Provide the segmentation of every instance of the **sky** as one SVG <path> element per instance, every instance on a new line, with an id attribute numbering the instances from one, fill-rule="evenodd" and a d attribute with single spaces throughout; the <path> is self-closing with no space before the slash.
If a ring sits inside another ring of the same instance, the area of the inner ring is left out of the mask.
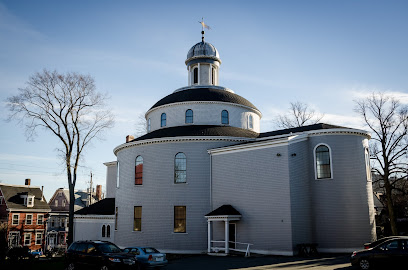
<path id="1" fill-rule="evenodd" d="M 94 184 L 105 184 L 106 168 L 102 163 L 117 160 L 112 149 L 125 142 L 126 135 L 135 134 L 140 115 L 145 113 L 155 102 L 179 88 L 187 85 L 188 76 L 185 63 L 187 52 L 195 44 L 201 41 L 201 26 L 198 22 L 203 18 L 212 30 L 206 30 L 205 39 L 216 47 L 222 61 L 219 76 L 220 85 L 229 88 L 250 101 L 262 112 L 261 132 L 277 129 L 274 120 L 278 114 L 287 112 L 290 102 L 300 101 L 324 115 L 322 122 L 362 129 L 366 128 L 358 115 L 353 110 L 356 100 L 375 92 L 385 92 L 397 98 L 404 104 L 408 104 L 408 1 L 343 0 L 323 1 L 278 1 L 211 1 L 108 1 L 0 0 L 0 182 L 24 185 L 24 179 L 30 178 L 34 186 L 44 186 L 45 198 L 49 200 L 57 188 L 68 186 L 62 162 L 56 150 L 60 143 L 47 130 L 39 130 L 36 137 L 26 138 L 23 127 L 14 122 L 7 122 L 8 110 L 6 104 L 6 98 L 17 94 L 18 87 L 22 89 L 30 76 L 45 69 L 63 73 L 76 72 L 92 76 L 95 80 L 98 91 L 110 95 L 108 106 L 116 117 L 115 127 L 107 132 L 104 141 L 94 141 L 84 154 L 76 188 L 85 189 L 89 184 L 91 170 Z"/>

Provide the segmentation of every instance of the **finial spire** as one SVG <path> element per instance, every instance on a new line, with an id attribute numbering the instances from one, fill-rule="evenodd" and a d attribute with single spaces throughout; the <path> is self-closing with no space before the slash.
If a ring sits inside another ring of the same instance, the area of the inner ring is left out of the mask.
<path id="1" fill-rule="evenodd" d="M 201 30 L 202 38 L 202 42 L 204 42 L 204 35 L 205 33 L 204 28 L 208 28 L 206 29 L 211 30 L 210 26 L 209 26 L 204 23 L 204 19 L 202 16 L 202 20 L 198 22 L 202 25 L 202 32 Z"/>

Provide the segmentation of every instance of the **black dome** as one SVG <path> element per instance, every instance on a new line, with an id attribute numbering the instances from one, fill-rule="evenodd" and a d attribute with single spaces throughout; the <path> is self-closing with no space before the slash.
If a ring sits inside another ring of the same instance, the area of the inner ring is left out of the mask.
<path id="1" fill-rule="evenodd" d="M 150 110 L 163 105 L 181 102 L 196 101 L 214 101 L 232 103 L 246 106 L 255 109 L 259 111 L 253 104 L 244 98 L 238 95 L 228 91 L 210 88 L 200 88 L 198 89 L 189 89 L 181 91 L 175 92 L 165 97 L 160 100 L 150 108 Z"/>

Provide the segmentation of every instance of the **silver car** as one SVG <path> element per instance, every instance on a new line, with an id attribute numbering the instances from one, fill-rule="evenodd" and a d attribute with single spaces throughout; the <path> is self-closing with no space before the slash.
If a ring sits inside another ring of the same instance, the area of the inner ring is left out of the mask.
<path id="1" fill-rule="evenodd" d="M 123 251 L 130 254 L 133 254 L 142 265 L 143 268 L 159 268 L 165 266 L 168 262 L 166 258 L 166 254 L 160 252 L 156 249 L 152 247 L 128 247 L 123 250 Z"/>

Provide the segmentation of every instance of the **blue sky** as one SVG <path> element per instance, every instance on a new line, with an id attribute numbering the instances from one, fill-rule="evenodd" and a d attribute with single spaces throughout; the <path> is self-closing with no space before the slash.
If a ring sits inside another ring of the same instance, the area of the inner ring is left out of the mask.
<path id="1" fill-rule="evenodd" d="M 387 91 L 408 105 L 408 1 L 398 1 L 194 1 L 22 1 L 0 0 L 0 126 L 0 182 L 23 185 L 25 178 L 32 178 L 32 185 L 44 185 L 47 200 L 58 187 L 67 187 L 65 175 L 55 149 L 58 143 L 47 131 L 39 131 L 34 141 L 27 141 L 23 129 L 14 122 L 5 122 L 7 114 L 5 99 L 17 93 L 17 89 L 24 86 L 29 76 L 44 68 L 61 72 L 73 71 L 94 76 L 99 91 L 108 93 L 111 97 L 109 105 L 116 116 L 116 127 L 109 131 L 104 141 L 95 141 L 85 154 L 77 188 L 85 188 L 92 169 L 95 183 L 105 185 L 105 166 L 101 163 L 115 160 L 112 149 L 125 141 L 125 136 L 134 133 L 139 114 L 148 110 L 156 101 L 187 84 L 187 72 L 184 62 L 189 48 L 201 40 L 201 27 L 198 21 L 203 17 L 212 30 L 206 30 L 206 40 L 216 46 L 221 57 L 220 85 L 230 88 L 256 105 L 262 111 L 261 131 L 274 130 L 273 118 L 278 114 L 287 111 L 290 102 L 302 101 L 325 115 L 324 122 L 358 128 L 365 128 L 358 116 L 353 112 L 354 100 L 365 96 L 372 91 Z"/>

